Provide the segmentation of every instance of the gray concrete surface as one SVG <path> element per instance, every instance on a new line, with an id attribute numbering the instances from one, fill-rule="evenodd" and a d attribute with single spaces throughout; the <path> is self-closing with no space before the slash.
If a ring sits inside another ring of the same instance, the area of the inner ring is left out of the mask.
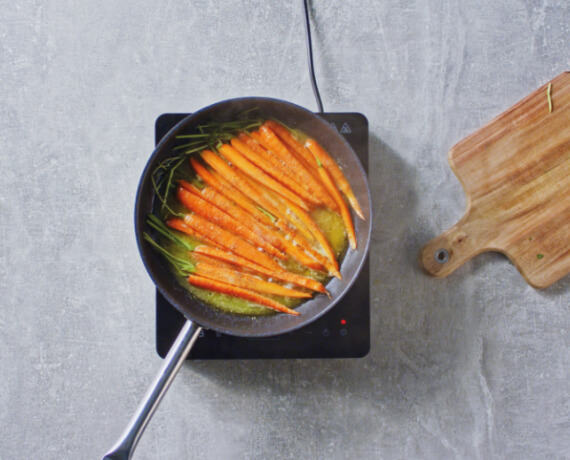
<path id="1" fill-rule="evenodd" d="M 481 255 L 444 281 L 428 278 L 416 266 L 416 255 L 422 244 L 456 222 L 464 212 L 465 195 L 447 164 L 446 153 L 452 145 L 550 79 L 569 69 L 570 14 L 567 0 L 361 2 L 332 0 L 312 2 L 316 71 L 326 111 L 362 111 L 370 121 L 371 179 L 375 213 L 372 253 L 372 351 L 360 360 L 202 362 L 184 366 L 140 443 L 135 458 L 144 459 L 313 459 L 555 459 L 570 458 L 570 277 L 541 292 L 528 287 L 509 260 L 498 254 Z M 153 147 L 153 122 L 161 112 L 188 112 L 224 98 L 251 95 L 280 97 L 315 110 L 306 64 L 300 2 L 170 1 L 105 1 L 57 2 L 0 2 L 0 386 L 0 459 L 97 459 L 113 444 L 161 362 L 155 352 L 153 286 L 140 261 L 133 234 L 133 201 L 138 178 Z"/>

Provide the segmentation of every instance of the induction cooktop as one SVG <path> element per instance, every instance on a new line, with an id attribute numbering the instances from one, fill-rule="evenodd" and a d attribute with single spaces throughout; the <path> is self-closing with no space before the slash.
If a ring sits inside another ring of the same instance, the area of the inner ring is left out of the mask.
<path id="1" fill-rule="evenodd" d="M 209 330 L 203 330 L 190 353 L 188 359 L 294 359 L 317 358 L 358 358 L 366 355 L 370 348 L 370 282 L 369 261 L 368 256 L 359 275 L 351 288 L 332 310 L 307 326 L 292 332 L 272 337 L 256 338 L 245 338 L 232 336 Z M 359 113 L 320 113 L 319 115 L 341 133 L 356 152 L 365 170 L 368 171 L 368 122 L 365 116 Z M 156 290 L 156 346 L 159 356 L 165 357 L 185 321 L 184 317 Z M 188 114 L 178 113 L 168 113 L 158 116 L 155 125 L 155 141 L 157 144 L 165 134 Z"/>

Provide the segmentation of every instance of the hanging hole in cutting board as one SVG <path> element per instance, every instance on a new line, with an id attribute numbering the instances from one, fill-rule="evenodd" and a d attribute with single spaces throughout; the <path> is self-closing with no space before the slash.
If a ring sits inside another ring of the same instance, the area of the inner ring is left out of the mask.
<path id="1" fill-rule="evenodd" d="M 443 249 L 438 249 L 434 254 L 434 258 L 437 263 L 443 264 L 449 261 L 449 253 L 447 250 Z"/>

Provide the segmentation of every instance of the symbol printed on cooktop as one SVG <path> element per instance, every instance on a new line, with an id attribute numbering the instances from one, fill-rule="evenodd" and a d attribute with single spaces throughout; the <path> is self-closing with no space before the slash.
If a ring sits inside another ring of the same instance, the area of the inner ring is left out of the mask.
<path id="1" fill-rule="evenodd" d="M 330 125 L 335 131 L 338 131 L 338 129 L 335 123 L 333 122 L 331 122 Z"/>
<path id="2" fill-rule="evenodd" d="M 322 333 L 324 337 L 326 337 L 330 336 L 330 331 L 326 328 L 325 328 Z"/>
<path id="3" fill-rule="evenodd" d="M 349 125 L 345 122 L 342 126 L 340 130 L 340 133 L 347 134 L 351 133 L 352 131 Z"/>

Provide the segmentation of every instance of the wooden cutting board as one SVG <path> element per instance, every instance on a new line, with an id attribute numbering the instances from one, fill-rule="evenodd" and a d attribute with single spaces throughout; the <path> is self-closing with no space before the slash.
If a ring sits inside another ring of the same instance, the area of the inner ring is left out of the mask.
<path id="1" fill-rule="evenodd" d="M 463 186 L 468 202 L 466 213 L 457 224 L 425 245 L 420 254 L 421 264 L 428 273 L 437 277 L 447 276 L 471 258 L 484 251 L 497 251 L 503 253 L 514 263 L 528 283 L 537 288 L 546 288 L 570 272 L 570 72 L 565 72 L 546 84 L 480 129 L 454 146 L 449 153 L 449 164 Z M 552 104 L 550 112 L 548 93 Z"/>

